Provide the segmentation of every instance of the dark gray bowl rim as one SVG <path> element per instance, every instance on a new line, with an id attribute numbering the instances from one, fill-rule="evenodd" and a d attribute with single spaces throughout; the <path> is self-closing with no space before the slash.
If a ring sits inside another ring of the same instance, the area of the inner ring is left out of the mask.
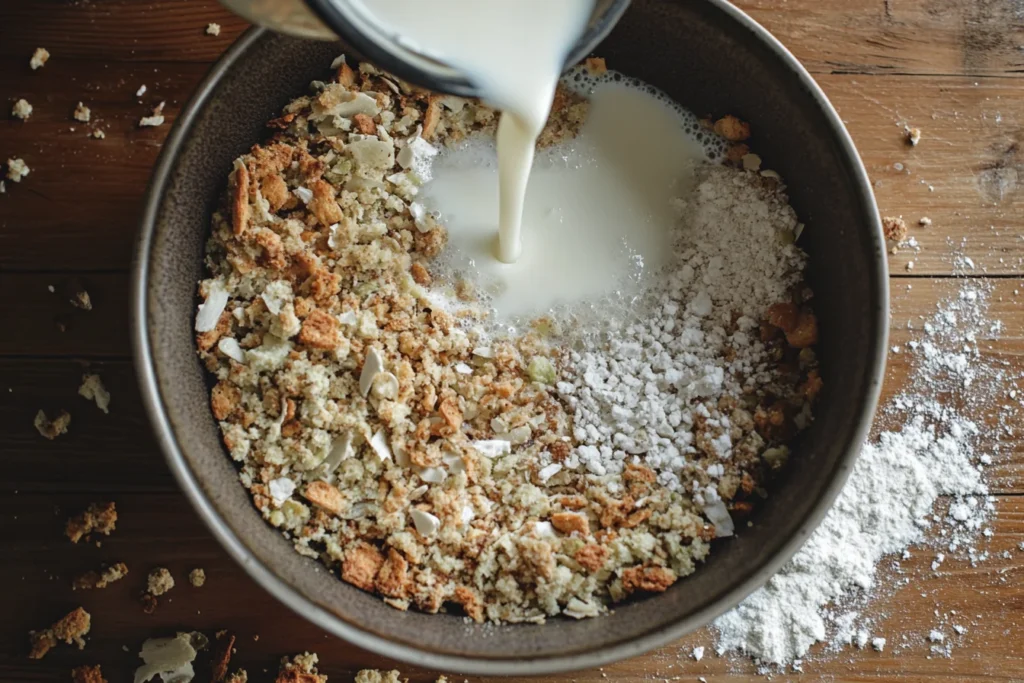
<path id="1" fill-rule="evenodd" d="M 791 538 L 772 556 L 732 590 L 702 610 L 681 617 L 670 626 L 627 642 L 588 653 L 532 659 L 498 659 L 440 654 L 397 643 L 347 623 L 310 601 L 254 556 L 243 541 L 224 522 L 206 496 L 181 451 L 167 415 L 150 350 L 147 299 L 150 258 L 158 211 L 172 167 L 197 115 L 215 91 L 222 76 L 267 30 L 253 27 L 244 33 L 213 66 L 177 119 L 163 147 L 147 191 L 133 263 L 131 305 L 133 353 L 142 399 L 159 445 L 175 478 L 202 520 L 225 549 L 259 585 L 292 610 L 324 630 L 370 652 L 429 669 L 481 675 L 541 675 L 596 667 L 639 655 L 662 646 L 706 624 L 733 607 L 769 580 L 797 551 L 824 518 L 848 478 L 870 426 L 883 381 L 888 337 L 889 298 L 887 265 L 883 257 L 877 260 L 872 274 L 881 300 L 873 304 L 874 324 L 878 330 L 867 399 L 858 418 L 855 434 L 814 508 Z M 725 0 L 705 0 L 723 12 L 773 53 L 813 97 L 832 127 L 835 142 L 842 152 L 853 187 L 867 215 L 879 215 L 868 176 L 850 136 L 830 102 L 812 77 L 786 48 L 754 20 Z M 873 230 L 878 254 L 886 253 L 879 229 Z"/>

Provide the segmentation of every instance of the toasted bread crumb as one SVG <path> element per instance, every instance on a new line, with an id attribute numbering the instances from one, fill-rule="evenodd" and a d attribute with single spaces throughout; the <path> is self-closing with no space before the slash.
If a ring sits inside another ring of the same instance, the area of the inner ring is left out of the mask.
<path id="1" fill-rule="evenodd" d="M 714 122 L 714 132 L 732 142 L 741 142 L 747 140 L 751 134 L 751 130 L 749 124 L 732 115 L 727 115 Z"/>
<path id="2" fill-rule="evenodd" d="M 30 169 L 22 158 L 9 158 L 7 161 L 8 170 L 6 175 L 7 179 L 17 183 L 30 173 Z"/>
<path id="3" fill-rule="evenodd" d="M 98 374 L 85 374 L 82 378 L 82 383 L 78 391 L 79 395 L 89 400 L 95 401 L 97 407 L 105 413 L 109 414 L 110 395 L 104 386 Z"/>
<path id="4" fill-rule="evenodd" d="M 165 121 L 165 118 L 162 113 L 166 102 L 161 101 L 152 111 L 151 116 L 142 117 L 138 122 L 139 127 L 154 127 L 162 125 Z"/>
<path id="5" fill-rule="evenodd" d="M 53 420 L 49 419 L 43 410 L 39 410 L 36 415 L 33 423 L 38 432 L 44 437 L 50 440 L 54 440 L 59 436 L 66 433 L 71 420 L 71 415 L 62 409 Z"/>
<path id="6" fill-rule="evenodd" d="M 77 105 L 73 113 L 73 118 L 78 121 L 83 122 L 89 122 L 91 119 L 91 110 L 80 101 Z"/>
<path id="7" fill-rule="evenodd" d="M 551 517 L 551 522 L 555 529 L 563 533 L 569 534 L 576 532 L 583 536 L 589 535 L 589 523 L 585 516 L 569 512 L 554 513 Z"/>
<path id="8" fill-rule="evenodd" d="M 582 547 L 575 553 L 574 558 L 583 568 L 592 573 L 599 571 L 604 565 L 610 553 L 607 547 L 595 544 L 591 544 Z"/>
<path id="9" fill-rule="evenodd" d="M 76 516 L 68 519 L 66 526 L 66 534 L 73 543 L 77 543 L 82 538 L 94 532 L 107 535 L 115 530 L 117 518 L 116 506 L 114 502 L 91 503 L 83 512 Z"/>
<path id="10" fill-rule="evenodd" d="M 637 565 L 639 566 L 623 570 L 621 576 L 623 589 L 626 594 L 631 594 L 638 591 L 647 592 L 663 592 L 676 581 L 676 575 L 670 570 L 663 567 Z"/>
<path id="11" fill-rule="evenodd" d="M 354 683 L 401 683 L 401 673 L 397 670 L 391 670 L 387 671 L 371 669 L 359 670 L 356 675 Z"/>
<path id="12" fill-rule="evenodd" d="M 908 233 L 908 229 L 904 220 L 900 217 L 883 217 L 882 220 L 884 236 L 891 242 L 901 242 L 906 239 Z"/>
<path id="13" fill-rule="evenodd" d="M 327 683 L 327 676 L 319 674 L 316 667 L 318 656 L 314 653 L 305 652 L 290 659 L 286 657 L 282 659 L 279 671 L 274 683 Z"/>
<path id="14" fill-rule="evenodd" d="M 101 571 L 91 570 L 75 578 L 73 582 L 73 590 L 83 589 L 81 590 L 101 589 L 123 578 L 129 572 L 127 567 L 122 561 L 105 568 Z"/>
<path id="15" fill-rule="evenodd" d="M 30 116 L 33 110 L 33 106 L 24 99 L 18 99 L 12 107 L 12 116 L 13 116 L 22 120 L 27 120 Z"/>
<path id="16" fill-rule="evenodd" d="M 33 659 L 41 659 L 60 641 L 70 644 L 74 643 L 82 650 L 85 645 L 84 636 L 89 632 L 91 625 L 91 615 L 82 608 L 78 607 L 53 624 L 48 628 L 41 631 L 33 631 L 29 633 L 31 648 L 29 657 Z"/>
<path id="17" fill-rule="evenodd" d="M 204 569 L 200 568 L 193 568 L 189 574 L 189 581 L 192 586 L 198 588 L 204 586 L 206 579 L 206 575 Z"/>
<path id="18" fill-rule="evenodd" d="M 30 60 L 30 66 L 33 71 L 44 66 L 50 57 L 50 53 L 44 48 L 40 47 L 35 50 Z"/>
<path id="19" fill-rule="evenodd" d="M 373 591 L 375 579 L 385 560 L 377 548 L 367 543 L 358 543 L 346 552 L 345 558 L 342 564 L 342 579 L 347 582 L 366 591 Z"/>
<path id="20" fill-rule="evenodd" d="M 147 591 L 149 594 L 157 597 L 166 593 L 174 587 L 175 583 L 173 577 L 168 569 L 163 567 L 158 567 L 150 572 L 147 579 Z"/>
<path id="21" fill-rule="evenodd" d="M 72 670 L 72 675 L 73 683 L 108 683 L 102 674 L 100 665 L 83 665 Z"/>

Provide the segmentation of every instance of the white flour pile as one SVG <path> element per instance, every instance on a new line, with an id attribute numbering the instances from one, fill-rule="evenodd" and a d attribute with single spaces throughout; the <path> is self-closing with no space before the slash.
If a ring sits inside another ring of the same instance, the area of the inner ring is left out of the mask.
<path id="1" fill-rule="evenodd" d="M 745 390 L 772 388 L 781 396 L 793 390 L 782 386 L 774 363 L 758 337 L 758 321 L 770 305 L 788 299 L 788 291 L 800 282 L 806 255 L 792 244 L 799 228 L 795 213 L 780 193 L 766 191 L 747 175 L 717 165 L 700 169 L 700 180 L 690 201 L 677 200 L 680 219 L 672 238 L 680 254 L 654 286 L 649 299 L 620 315 L 610 315 L 605 330 L 587 334 L 569 355 L 568 371 L 575 381 L 558 383 L 558 390 L 572 408 L 578 458 L 592 474 L 618 473 L 631 455 L 644 454 L 643 463 L 657 472 L 659 483 L 674 491 L 681 489 L 684 468 L 693 467 L 694 443 L 707 433 L 711 452 L 724 462 L 733 456 L 732 434 L 761 441 L 752 429 L 731 408 L 722 411 L 721 398 L 742 399 Z M 698 504 L 722 509 L 716 520 L 732 525 L 712 486 L 707 486 L 707 501 L 698 494 Z M 714 480 L 725 472 L 721 463 L 704 467 Z M 759 445 L 745 442 L 741 445 L 757 451 Z"/>
<path id="2" fill-rule="evenodd" d="M 977 338 L 999 334 L 1001 324 L 985 320 L 986 292 L 975 284 L 965 284 L 956 297 L 942 303 L 917 340 L 892 352 L 914 354 L 915 366 L 906 384 L 913 389 L 891 401 L 882 414 L 903 424 L 864 446 L 856 467 L 836 504 L 808 543 L 768 584 L 714 623 L 719 633 L 717 653 L 736 651 L 752 656 L 768 673 L 775 666 L 799 665 L 799 661 L 816 642 L 829 641 L 836 647 L 850 644 L 885 649 L 885 634 L 870 633 L 868 622 L 858 623 L 858 609 L 877 591 L 876 572 L 880 559 L 916 543 L 940 537 L 944 552 L 966 551 L 972 561 L 985 557 L 970 545 L 993 509 L 981 471 L 992 456 L 978 452 L 980 410 L 1006 392 L 1004 370 L 981 360 Z M 952 496 L 948 512 L 939 512 L 935 506 L 940 496 Z"/>

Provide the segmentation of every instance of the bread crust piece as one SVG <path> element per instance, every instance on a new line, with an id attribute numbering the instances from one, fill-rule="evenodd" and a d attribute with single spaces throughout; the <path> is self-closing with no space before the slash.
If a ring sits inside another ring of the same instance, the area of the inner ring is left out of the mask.
<path id="1" fill-rule="evenodd" d="M 342 568 L 341 579 L 357 587 L 370 592 L 374 591 L 375 579 L 385 560 L 379 550 L 373 545 L 363 542 L 358 542 L 346 550 Z"/>
<path id="2" fill-rule="evenodd" d="M 83 512 L 76 516 L 68 519 L 66 526 L 65 533 L 72 542 L 76 543 L 84 537 L 92 533 L 99 533 L 107 536 L 114 531 L 116 527 L 117 516 L 116 507 L 114 502 L 91 503 Z"/>
<path id="3" fill-rule="evenodd" d="M 637 592 L 648 592 L 652 593 L 663 592 L 676 581 L 675 573 L 664 567 L 638 565 L 622 571 L 621 578 L 624 592 L 628 595 Z"/>

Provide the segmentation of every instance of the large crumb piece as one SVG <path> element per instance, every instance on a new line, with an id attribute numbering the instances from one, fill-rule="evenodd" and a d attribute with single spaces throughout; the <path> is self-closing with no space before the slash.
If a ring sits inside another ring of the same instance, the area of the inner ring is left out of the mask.
<path id="1" fill-rule="evenodd" d="M 73 543 L 77 543 L 83 537 L 94 532 L 107 535 L 115 530 L 117 518 L 115 503 L 110 502 L 92 503 L 83 512 L 67 521 L 66 534 Z"/>
<path id="2" fill-rule="evenodd" d="M 100 377 L 96 374 L 85 374 L 82 379 L 82 383 L 77 393 L 87 399 L 95 401 L 97 407 L 105 413 L 109 413 L 110 395 L 102 383 Z"/>
<path id="3" fill-rule="evenodd" d="M 663 567 L 654 566 L 644 567 L 643 565 L 623 570 L 621 577 L 624 590 L 628 595 L 638 591 L 652 593 L 663 592 L 676 581 L 676 576 L 671 570 Z"/>
<path id="4" fill-rule="evenodd" d="M 75 578 L 73 582 L 73 590 L 81 589 L 85 590 L 96 589 L 101 589 L 123 578 L 129 572 L 127 567 L 122 561 L 105 568 L 101 571 L 91 570 Z"/>
<path id="5" fill-rule="evenodd" d="M 83 102 L 79 101 L 77 104 L 73 114 L 74 119 L 81 122 L 89 122 L 91 118 L 91 111 L 89 107 L 85 106 Z"/>
<path id="6" fill-rule="evenodd" d="M 153 110 L 151 115 L 141 118 L 138 125 L 141 127 L 154 127 L 162 125 L 165 121 L 165 118 L 162 113 L 166 102 L 160 102 Z"/>
<path id="7" fill-rule="evenodd" d="M 920 142 L 922 134 L 921 130 L 918 128 L 909 128 L 909 126 L 906 130 L 906 139 L 908 143 L 912 146 L 916 146 Z"/>
<path id="8" fill-rule="evenodd" d="M 33 423 L 38 432 L 44 437 L 50 440 L 54 440 L 59 436 L 66 433 L 71 420 L 71 415 L 62 409 L 53 420 L 49 419 L 43 410 L 39 410 L 36 415 Z"/>
<path id="9" fill-rule="evenodd" d="M 726 115 L 714 123 L 714 132 L 732 142 L 741 142 L 748 139 L 751 134 L 750 125 L 736 117 L 731 115 Z"/>
<path id="10" fill-rule="evenodd" d="M 44 48 L 39 47 L 35 50 L 30 60 L 30 66 L 33 71 L 44 66 L 50 57 L 50 53 Z"/>
<path id="11" fill-rule="evenodd" d="M 908 229 L 904 220 L 899 217 L 883 217 L 882 222 L 884 235 L 888 241 L 895 242 L 902 242 L 908 236 Z"/>
<path id="12" fill-rule="evenodd" d="M 355 678 L 355 683 L 401 683 L 400 672 L 396 670 L 392 670 L 386 671 L 370 669 L 366 669 L 358 672 Z"/>
<path id="13" fill-rule="evenodd" d="M 71 671 L 73 683 L 107 683 L 107 680 L 103 677 L 100 665 L 84 665 L 75 668 Z"/>
<path id="14" fill-rule="evenodd" d="M 13 182 L 19 182 L 30 173 L 30 169 L 22 158 L 9 158 L 7 161 L 8 170 L 7 171 L 6 177 Z"/>
<path id="15" fill-rule="evenodd" d="M 212 36 L 219 36 L 221 31 L 221 26 L 217 23 L 209 23 L 206 28 L 205 33 Z"/>
<path id="16" fill-rule="evenodd" d="M 187 683 L 194 678 L 193 662 L 198 651 L 209 640 L 199 632 L 180 633 L 170 638 L 153 638 L 145 641 L 139 654 L 144 663 L 135 672 L 134 683 L 144 683 L 159 675 L 163 683 Z"/>
<path id="17" fill-rule="evenodd" d="M 194 587 L 201 587 L 205 584 L 206 576 L 204 569 L 200 568 L 194 568 L 189 574 L 189 582 Z"/>
<path id="18" fill-rule="evenodd" d="M 280 669 L 274 683 L 327 683 L 327 676 L 319 674 L 317 670 L 318 656 L 314 653 L 304 652 L 303 654 L 297 655 L 290 659 L 286 657 L 282 659 Z"/>
<path id="19" fill-rule="evenodd" d="M 82 650 L 85 645 L 84 636 L 89 632 L 91 625 L 91 615 L 80 607 L 66 615 L 48 628 L 41 631 L 33 631 L 29 633 L 31 648 L 29 657 L 33 659 L 41 659 L 60 641 L 70 644 L 74 643 Z"/>
<path id="20" fill-rule="evenodd" d="M 159 596 L 165 594 L 174 587 L 175 583 L 170 571 L 166 568 L 162 567 L 158 567 L 150 572 L 147 579 L 147 592 L 154 596 Z"/>
<path id="21" fill-rule="evenodd" d="M 26 99 L 18 99 L 12 107 L 12 116 L 13 116 L 22 120 L 27 120 L 30 116 L 33 110 L 32 106 Z"/>

